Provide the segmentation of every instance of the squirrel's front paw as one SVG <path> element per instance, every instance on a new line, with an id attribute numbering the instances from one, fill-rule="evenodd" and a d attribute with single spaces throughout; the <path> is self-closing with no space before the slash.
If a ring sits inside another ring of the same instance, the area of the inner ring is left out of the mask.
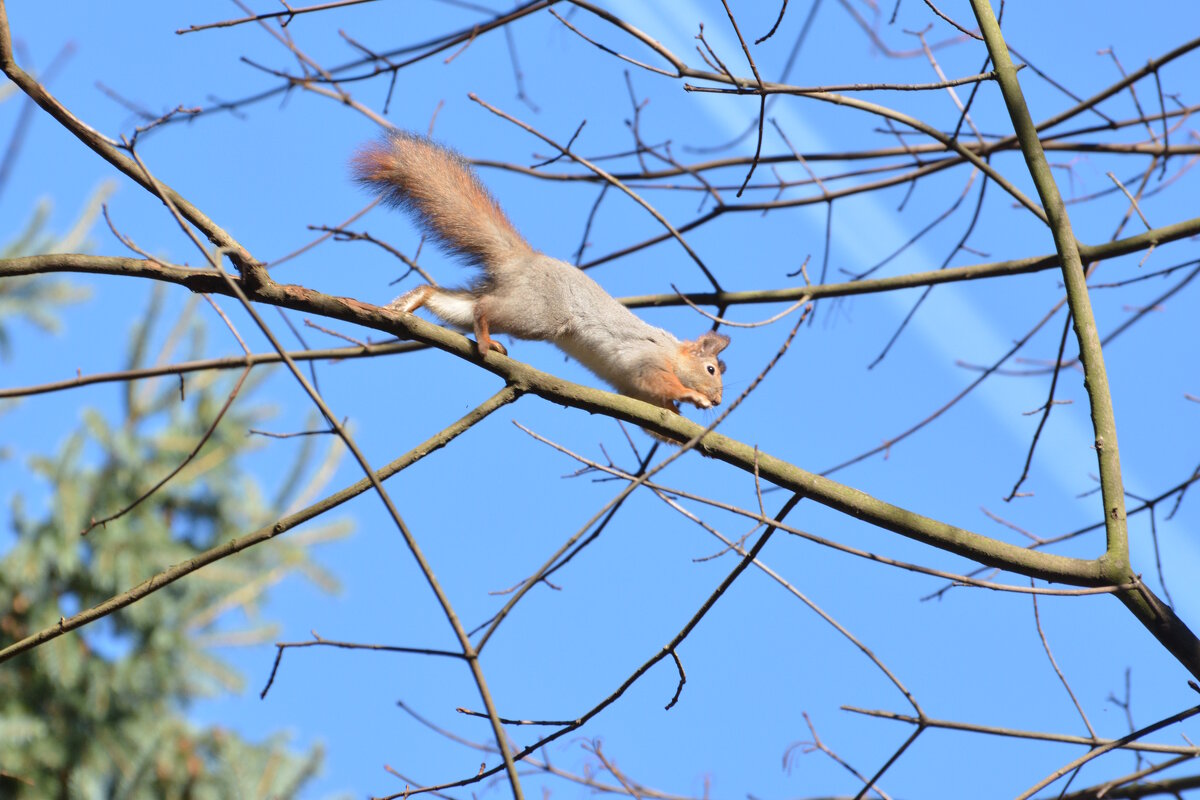
<path id="1" fill-rule="evenodd" d="M 700 409 L 710 409 L 714 406 L 712 403 L 706 396 L 694 392 L 680 399 L 693 404 Z"/>

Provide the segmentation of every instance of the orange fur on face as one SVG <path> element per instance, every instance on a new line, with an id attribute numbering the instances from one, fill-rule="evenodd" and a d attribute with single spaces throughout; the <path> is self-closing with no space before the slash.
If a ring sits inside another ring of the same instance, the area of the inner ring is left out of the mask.
<path id="1" fill-rule="evenodd" d="M 703 408 L 711 407 L 712 403 L 701 394 L 685 386 L 675 373 L 659 370 L 646 377 L 641 387 L 650 397 L 651 401 L 655 404 L 678 413 L 678 402 L 683 401 L 692 403 Z"/>

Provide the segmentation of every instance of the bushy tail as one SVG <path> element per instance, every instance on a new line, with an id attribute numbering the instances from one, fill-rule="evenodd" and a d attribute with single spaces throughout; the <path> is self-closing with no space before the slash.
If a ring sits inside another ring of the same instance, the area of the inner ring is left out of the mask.
<path id="1" fill-rule="evenodd" d="M 398 130 L 390 130 L 382 140 L 364 146 L 353 157 L 351 167 L 356 180 L 381 195 L 386 203 L 412 212 L 422 227 L 440 244 L 465 260 L 490 272 L 512 258 L 532 251 L 472 170 L 462 157 L 424 137 Z"/>

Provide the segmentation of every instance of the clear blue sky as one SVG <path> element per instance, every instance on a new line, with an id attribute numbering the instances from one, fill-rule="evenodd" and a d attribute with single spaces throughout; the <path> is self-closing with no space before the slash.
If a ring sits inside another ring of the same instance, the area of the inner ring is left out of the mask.
<path id="1" fill-rule="evenodd" d="M 819 754 L 780 768 L 786 747 L 809 737 L 804 711 L 827 744 L 865 773 L 874 771 L 910 730 L 838 710 L 843 704 L 908 712 L 906 701 L 856 649 L 766 576 L 748 572 L 679 649 L 689 678 L 678 705 L 663 711 L 677 684 L 673 665 L 661 663 L 597 720 L 549 748 L 552 761 L 576 772 L 596 763 L 580 745 L 596 737 L 627 774 L 650 787 L 681 794 L 778 798 L 856 791 L 843 769 Z M 1058 273 L 1025 278 L 937 287 L 887 360 L 866 370 L 917 297 L 913 292 L 827 302 L 759 393 L 727 420 L 723 431 L 817 472 L 892 437 L 946 401 L 975 375 L 955 362 L 991 363 L 1054 304 Z M 483 663 L 502 715 L 561 720 L 582 714 L 668 641 L 733 565 L 709 535 L 650 495 L 637 495 L 595 545 L 555 578 L 563 591 L 534 590 L 488 646 Z M 522 434 L 511 419 L 588 456 L 631 464 L 624 437 L 614 422 L 525 397 L 388 486 L 468 627 L 484 620 L 504 601 L 487 593 L 516 584 L 619 490 L 617 484 L 559 479 L 579 465 Z M 1086 733 L 1041 650 L 1027 596 L 956 589 L 939 602 L 919 601 L 942 584 L 779 536 L 763 559 L 872 648 L 936 717 L 1073 734 Z M 398 699 L 463 736 L 487 742 L 488 726 L 453 710 L 481 707 L 466 669 L 436 659 L 314 650 L 290 653 L 267 700 L 257 698 L 275 654 L 271 643 L 220 651 L 246 674 L 245 692 L 198 705 L 192 715 L 257 736 L 288 729 L 298 743 L 325 742 L 327 767 L 305 796 L 384 794 L 402 789 L 384 763 L 429 784 L 475 773 L 480 755 L 429 734 L 395 706 Z M 1013 542 L 1020 538 L 986 518 L 982 505 L 1045 537 L 1097 521 L 1094 466 L 1086 398 L 1077 372 L 1067 372 L 1046 431 L 1028 485 L 1034 496 L 1002 503 L 1020 469 L 1049 377 L 997 377 L 918 437 L 835 477 L 915 511 Z M 157 132 L 141 150 L 151 167 L 265 261 L 279 258 L 363 207 L 366 198 L 346 178 L 352 148 L 378 132 L 374 122 L 330 99 L 296 90 L 287 97 Z M 22 61 L 42 68 L 69 42 L 76 48 L 50 88 L 78 116 L 108 135 L 128 134 L 137 122 L 101 85 L 154 112 L 242 97 L 277 83 L 241 60 L 292 71 L 291 56 L 255 24 L 177 37 L 176 28 L 240 15 L 231 3 L 8 3 Z M 551 154 L 549 147 L 467 99 L 470 91 L 565 142 L 586 118 L 578 149 L 591 155 L 628 150 L 631 109 L 621 66 L 541 12 L 510 29 L 532 108 L 519 101 L 504 34 L 483 35 L 449 63 L 436 56 L 400 74 L 388 119 L 423 132 L 436 112 L 435 136 L 472 157 L 532 164 Z M 326 638 L 413 646 L 452 647 L 449 629 L 375 496 L 365 495 L 337 512 L 356 532 L 313 553 L 343 584 L 334 596 L 291 578 L 274 591 L 261 617 L 280 623 L 279 640 Z M 1196 287 L 1189 287 L 1107 350 L 1128 491 L 1149 496 L 1185 478 L 1198 461 L 1200 390 Z M 397 456 L 499 389 L 497 378 L 438 352 L 321 367 L 322 391 L 377 466 Z M 1111 83 L 1118 72 L 1102 48 L 1112 46 L 1130 71 L 1200 31 L 1200 5 L 1178 2 L 1009 5 L 1004 26 L 1012 47 L 1083 97 Z M 1042 600 L 1042 619 L 1057 659 L 1101 736 L 1127 733 L 1124 713 L 1106 700 L 1131 666 L 1139 725 L 1194 703 L 1185 674 L 1111 598 Z M 15 236 L 38 198 L 54 202 L 53 226 L 65 229 L 97 186 L 116 178 L 113 218 L 147 251 L 196 264 L 196 254 L 153 200 L 40 113 L 0 203 L 0 242 Z M 931 731 L 881 784 L 896 797 L 1012 796 L 1081 751 Z M 94 292 L 54 338 L 24 328 L 13 359 L 0 366 L 0 386 L 16 386 L 120 367 L 125 334 L 144 307 L 149 285 L 115 278 L 80 278 Z M 731 215 L 687 237 L 731 290 L 786 286 L 804 257 L 822 260 L 825 209 L 816 205 L 784 213 Z M 966 171 L 923 180 L 901 211 L 905 188 L 837 203 L 832 233 L 830 281 L 878 262 L 936 217 L 964 190 Z M 328 67 L 355 58 L 337 30 L 378 51 L 413 43 L 486 18 L 450 3 L 379 3 L 296 19 L 288 29 L 300 47 Z M 742 131 L 756 110 L 754 99 L 685 93 L 678 83 L 633 68 L 643 138 L 686 160 Z M 802 84 L 937 80 L 925 59 L 883 59 L 839 4 L 826 0 L 790 80 Z M 536 248 L 570 258 L 597 191 L 492 171 L 483 177 Z M 0 419 L 0 441 L 19 457 L 0 464 L 0 486 L 36 493 L 18 458 L 55 447 L 89 406 L 112 411 L 118 390 L 101 386 L 26 405 Z M 328 243 L 278 269 L 275 278 L 381 304 L 395 295 L 396 262 L 368 245 Z M 696 25 L 736 73 L 748 72 L 719 2 L 616 3 L 608 6 L 697 67 Z M 788 96 L 770 111 L 797 149 L 812 153 L 893 143 L 860 113 Z M 592 271 L 614 295 L 708 288 L 682 250 L 666 243 Z M 983 224 L 954 265 L 1050 252 L 1050 237 L 992 185 Z M 964 562 L 804 502 L 790 519 L 807 530 L 893 557 L 965 572 Z M 1167 583 L 1182 618 L 1200 627 L 1196 497 L 1159 530 Z M 745 475 L 690 454 L 664 473 L 664 482 L 754 508 L 754 483 Z M 589 254 L 606 253 L 656 232 L 656 223 L 631 202 L 610 196 L 595 220 Z M 727 396 L 739 393 L 780 345 L 787 323 L 732 333 Z M 1067 196 L 1109 189 L 1108 169 L 1125 181 L 1146 163 L 1055 153 Z M 883 275 L 936 268 L 965 228 L 974 194 L 948 223 L 889 263 Z M 777 78 L 811 4 L 792 2 L 776 37 L 753 51 L 765 79 Z M 1200 194 L 1188 177 L 1141 204 L 1154 226 L 1196 216 Z M 1118 195 L 1071 209 L 1080 240 L 1096 244 L 1110 237 L 1126 205 Z M 1102 335 L 1170 284 L 1153 280 L 1128 293 L 1095 293 Z M 869 95 L 944 127 L 957 118 L 950 98 L 942 93 Z M 273 430 L 300 429 L 310 409 L 298 388 L 280 373 L 267 387 L 280 409 Z M 952 31 L 912 0 L 883 34 L 892 47 L 917 47 L 909 31 L 934 22 L 930 42 Z M 513 356 L 583 384 L 596 381 L 549 346 L 515 343 Z M 359 225 L 412 254 L 418 237 L 401 216 L 377 209 Z M 947 76 L 975 74 L 983 63 L 982 45 L 965 43 L 937 51 Z M 1164 70 L 1164 90 L 1189 104 L 1200 55 Z M 1070 102 L 1026 71 L 1021 75 L 1036 119 Z M 734 4 L 747 39 L 760 37 L 775 19 L 776 4 Z M 694 311 L 643 311 L 653 322 L 690 337 L 708 326 Z M 986 88 L 975 119 L 985 134 L 1009 132 L 995 87 Z M 1157 588 L 1145 514 L 1131 521 L 1135 564 Z M 694 217 L 700 197 L 645 193 L 677 223 Z M 571 21 L 620 50 L 646 58 L 599 20 L 580 10 Z M 1196 256 L 1194 242 L 1160 247 L 1141 269 L 1152 271 Z M 254 460 L 267 486 L 295 444 L 278 443 Z M 1033 360 L 1054 358 L 1061 316 L 1022 353 Z M 386 82 L 350 83 L 356 100 L 381 111 Z M 421 262 L 446 283 L 459 280 L 460 266 L 429 252 Z M 1032 194 L 1019 155 L 997 156 L 996 166 Z M 1080 782 L 1133 769 L 1124 753 L 1092 768 Z M 736 539 L 749 527 L 734 517 L 704 511 L 706 520 Z M 1138 256 L 1105 265 L 1112 280 L 1136 275 Z M 124 252 L 104 226 L 92 235 L 96 253 Z M 348 460 L 326 484 L 331 491 L 360 477 Z M 20 104 L 0 104 L 0 138 L 12 130 Z M 1135 113 L 1125 93 L 1103 106 L 1117 119 Z M 238 351 L 211 320 L 213 354 Z M 735 308 L 733 319 L 760 320 L 779 308 Z M 1104 544 L 1094 537 L 1063 552 L 1094 556 Z M 1142 104 L 1156 109 L 1152 80 L 1138 85 Z M 768 126 L 765 153 L 787 151 Z M 970 7 L 961 1 L 943 10 L 967 22 Z M 1186 122 L 1172 141 L 1196 140 Z M 310 344 L 337 346 L 310 329 Z"/>

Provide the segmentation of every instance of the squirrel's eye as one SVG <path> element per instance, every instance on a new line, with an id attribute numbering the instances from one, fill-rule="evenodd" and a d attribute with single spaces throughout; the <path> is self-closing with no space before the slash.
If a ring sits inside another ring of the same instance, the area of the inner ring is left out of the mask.
<path id="1" fill-rule="evenodd" d="M 706 369 L 707 369 L 708 374 L 713 375 L 715 375 L 715 367 L 712 365 L 707 365 Z"/>

